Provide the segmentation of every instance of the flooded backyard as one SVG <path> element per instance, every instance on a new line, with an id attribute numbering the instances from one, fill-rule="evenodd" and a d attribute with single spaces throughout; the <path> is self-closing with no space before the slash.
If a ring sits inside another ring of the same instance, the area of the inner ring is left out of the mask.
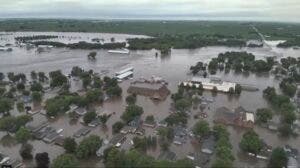
<path id="1" fill-rule="evenodd" d="M 267 57 L 277 55 L 296 57 L 300 56 L 300 50 L 288 49 L 276 49 L 274 42 L 271 50 L 267 48 L 239 48 L 217 47 L 210 47 L 192 50 L 172 50 L 171 55 L 155 57 L 156 50 L 138 51 L 131 51 L 129 55 L 110 54 L 105 50 L 92 50 L 98 53 L 95 61 L 91 61 L 87 59 L 87 55 L 91 50 L 73 50 L 62 48 L 53 48 L 47 52 L 37 53 L 34 49 L 30 50 L 18 47 L 12 47 L 13 52 L 0 52 L 0 72 L 7 73 L 7 72 L 24 73 L 29 77 L 32 70 L 37 71 L 48 72 L 61 69 L 64 74 L 69 74 L 73 66 L 78 66 L 87 70 L 92 69 L 94 72 L 111 76 L 116 72 L 128 67 L 134 67 L 134 73 L 133 80 L 143 77 L 148 79 L 152 76 L 160 76 L 169 83 L 168 86 L 172 93 L 175 93 L 180 82 L 188 80 L 193 77 L 189 74 L 189 69 L 191 65 L 195 65 L 198 61 L 209 62 L 211 58 L 217 57 L 219 53 L 230 51 L 246 51 L 254 54 L 258 60 Z M 280 81 L 273 76 L 268 74 L 237 74 L 233 72 L 226 74 L 218 72 L 217 74 L 225 81 L 251 85 L 258 87 L 260 91 L 254 92 L 243 91 L 239 97 L 230 97 L 226 94 L 220 93 L 214 96 L 208 91 L 203 92 L 203 96 L 214 100 L 205 111 L 209 114 L 207 120 L 213 127 L 213 119 L 216 109 L 223 106 L 233 109 L 241 106 L 250 111 L 255 111 L 259 108 L 268 107 L 270 106 L 262 96 L 262 90 L 269 86 L 278 87 Z M 122 98 L 114 100 L 110 100 L 103 103 L 99 110 L 109 112 L 116 112 L 106 123 L 106 129 L 100 126 L 93 128 L 90 134 L 94 134 L 98 135 L 103 139 L 109 139 L 112 135 L 111 127 L 115 122 L 120 120 L 120 116 L 124 112 L 126 105 L 127 90 L 132 80 L 127 80 L 119 84 L 123 90 Z M 236 158 L 234 162 L 236 167 L 259 167 L 266 166 L 266 162 L 244 156 L 239 149 L 239 143 L 245 130 L 228 127 L 230 134 L 234 154 Z M 167 117 L 170 113 L 170 105 L 172 102 L 170 95 L 165 101 L 159 102 L 154 102 L 146 97 L 138 96 L 137 105 L 144 107 L 143 119 L 148 115 L 154 115 L 155 119 L 159 121 Z M 281 138 L 275 133 L 261 127 L 255 126 L 255 130 L 263 140 L 273 147 L 289 145 L 300 150 L 300 142 L 299 138 Z M 104 38 L 106 42 L 113 37 L 120 42 L 124 42 L 127 38 L 140 37 L 144 36 L 118 35 L 114 34 L 72 33 L 60 33 L 59 36 L 68 36 L 69 42 L 76 42 L 97 37 Z M 75 123 L 71 123 L 67 115 L 52 121 L 50 125 L 57 129 L 61 128 L 65 129 L 62 133 L 64 137 L 72 136 L 82 125 L 79 121 Z M 42 141 L 35 140 L 30 142 L 34 148 L 34 153 L 44 152 L 48 152 L 51 159 L 65 152 L 63 148 L 53 144 L 47 144 Z M 180 146 L 172 144 L 170 150 L 176 153 L 178 159 L 185 158 L 188 153 L 200 150 L 189 142 Z M 20 159 L 19 150 L 21 145 L 0 145 L 0 152 L 9 155 L 11 158 Z M 188 130 L 200 119 L 194 119 L 194 114 L 199 113 L 199 110 L 192 110 L 192 114 L 188 121 Z M 87 166 L 103 166 L 97 158 L 93 158 L 91 162 L 81 163 Z M 11 39 L 13 35 L 9 35 L 9 37 L 1 36 L 2 42 L 7 43 L 12 43 Z M 125 143 L 122 148 L 130 148 L 130 139 L 134 136 L 129 135 Z M 157 158 L 159 154 L 159 149 L 147 153 Z M 146 128 L 146 136 L 153 134 L 154 129 Z M 35 114 L 34 119 L 39 120 L 46 117 L 40 114 Z M 46 34 L 57 35 L 57 33 L 35 33 L 38 34 Z M 2 138 L 7 133 L 1 133 Z M 22 32 L 15 35 L 22 35 Z M 79 141 L 83 138 L 75 139 Z M 74 83 L 74 87 L 78 86 Z"/>

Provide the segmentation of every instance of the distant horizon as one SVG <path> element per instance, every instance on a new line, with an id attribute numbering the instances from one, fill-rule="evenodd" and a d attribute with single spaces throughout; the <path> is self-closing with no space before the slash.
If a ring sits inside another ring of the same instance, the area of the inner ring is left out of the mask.
<path id="1" fill-rule="evenodd" d="M 58 18 L 87 19 L 128 19 L 132 20 L 136 19 L 145 20 L 211 20 L 238 21 L 253 21 L 276 22 L 287 22 L 300 23 L 300 0 L 253 0 L 249 1 L 241 0 L 137 0 L 115 0 L 111 1 L 99 0 L 87 0 L 89 1 L 76 0 L 2 0 L 0 8 L 0 18 Z"/>
<path id="2" fill-rule="evenodd" d="M 155 16 L 149 17 L 109 17 L 111 16 L 103 17 L 61 17 L 55 16 L 57 17 L 51 16 L 46 16 L 36 17 L 32 16 L 14 17 L 4 17 L 0 16 L 0 21 L 3 20 L 23 20 L 21 19 L 28 20 L 80 20 L 101 21 L 189 21 L 198 22 L 196 21 L 202 22 L 200 21 L 206 22 L 204 21 L 211 22 L 254 22 L 279 23 L 283 23 L 300 24 L 300 21 L 292 21 L 286 20 L 288 21 L 275 20 L 259 19 L 257 20 L 249 18 L 248 19 L 242 18 L 244 19 L 232 18 L 226 18 L 214 17 L 202 18 L 187 16 L 175 16 L 169 17 L 171 16 L 165 17 L 157 16 L 156 18 Z"/>

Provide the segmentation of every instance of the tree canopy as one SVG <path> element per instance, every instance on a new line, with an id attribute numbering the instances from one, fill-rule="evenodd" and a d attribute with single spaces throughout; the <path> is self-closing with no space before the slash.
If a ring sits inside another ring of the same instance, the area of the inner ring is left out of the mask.
<path id="1" fill-rule="evenodd" d="M 252 130 L 250 131 L 246 131 L 248 132 L 244 133 L 242 139 L 240 143 L 240 147 L 243 151 L 252 153 L 257 154 L 259 153 L 263 146 L 263 144 L 261 140 L 259 138 L 258 134 Z"/>
<path id="2" fill-rule="evenodd" d="M 79 163 L 77 159 L 74 155 L 70 154 L 63 154 L 59 156 L 53 160 L 51 167 L 54 168 L 75 168 L 79 167 Z"/>

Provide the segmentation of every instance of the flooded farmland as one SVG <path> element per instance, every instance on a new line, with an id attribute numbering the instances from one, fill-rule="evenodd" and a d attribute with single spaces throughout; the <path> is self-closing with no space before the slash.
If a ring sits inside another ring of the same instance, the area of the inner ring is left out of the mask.
<path id="1" fill-rule="evenodd" d="M 191 50 L 172 50 L 171 55 L 155 57 L 156 50 L 136 51 L 131 51 L 129 55 L 112 54 L 107 52 L 107 50 L 93 50 L 98 53 L 95 61 L 91 61 L 87 59 L 87 54 L 92 50 L 75 50 L 63 48 L 53 48 L 47 52 L 37 53 L 34 49 L 28 50 L 24 48 L 12 46 L 13 52 L 0 52 L 0 72 L 7 73 L 7 72 L 24 73 L 30 76 L 30 72 L 34 70 L 39 71 L 48 72 L 61 69 L 63 73 L 69 74 L 73 66 L 78 66 L 87 70 L 91 69 L 95 72 L 100 74 L 112 76 L 116 72 L 130 66 L 134 67 L 134 75 L 132 80 L 123 81 L 120 85 L 123 90 L 122 98 L 104 102 L 99 108 L 100 111 L 111 112 L 116 112 L 106 123 L 107 128 L 99 127 L 93 128 L 90 134 L 94 134 L 98 135 L 103 139 L 108 139 L 112 136 L 111 127 L 115 122 L 120 120 L 120 116 L 125 111 L 127 91 L 131 81 L 142 77 L 149 78 L 152 76 L 160 76 L 169 83 L 168 86 L 172 93 L 177 92 L 177 87 L 180 82 L 188 80 L 193 77 L 189 74 L 189 67 L 199 61 L 208 62 L 219 54 L 228 51 L 246 51 L 254 54 L 258 60 L 270 56 L 286 56 L 296 57 L 300 56 L 300 50 L 288 49 L 279 49 L 275 47 L 276 43 L 270 42 L 272 48 L 239 48 L 217 47 L 209 47 Z M 268 107 L 270 106 L 262 96 L 262 90 L 269 86 L 278 87 L 280 81 L 270 74 L 237 74 L 233 72 L 226 74 L 218 72 L 218 75 L 225 81 L 236 82 L 242 84 L 252 85 L 260 89 L 256 92 L 251 92 L 243 91 L 239 97 L 230 98 L 228 95 L 220 93 L 214 96 L 210 91 L 204 91 L 203 96 L 214 100 L 205 111 L 208 115 L 207 121 L 213 126 L 213 117 L 217 108 L 225 106 L 230 109 L 234 109 L 241 106 L 250 111 L 256 111 L 257 108 Z M 145 109 L 142 118 L 151 114 L 159 121 L 170 115 L 170 105 L 172 102 L 170 95 L 165 101 L 159 102 L 154 102 L 146 97 L 138 96 L 137 105 L 141 106 Z M 234 164 L 238 167 L 244 166 L 251 167 L 259 167 L 266 166 L 266 162 L 244 156 L 239 149 L 239 142 L 245 130 L 228 127 L 230 134 L 234 154 L 236 158 Z M 263 139 L 270 145 L 274 147 L 281 146 L 288 144 L 300 150 L 300 138 L 281 138 L 275 133 L 261 127 L 255 126 L 255 130 L 259 135 Z M 128 38 L 143 37 L 139 36 L 94 33 L 60 33 L 59 36 L 68 36 L 71 42 L 86 40 L 97 37 L 102 37 L 107 41 L 113 37 L 118 41 L 123 42 Z M 50 125 L 57 129 L 64 128 L 62 133 L 64 137 L 72 136 L 83 125 L 78 121 L 73 124 L 67 116 L 63 116 L 57 119 L 52 120 Z M 44 152 L 48 152 L 51 159 L 64 152 L 64 148 L 51 144 L 46 144 L 41 141 L 34 140 L 30 142 L 34 148 L 34 153 Z M 188 153 L 199 150 L 197 146 L 188 141 L 187 143 L 180 146 L 172 144 L 170 150 L 176 153 L 177 158 L 185 158 Z M 21 159 L 19 153 L 20 145 L 13 145 L 0 145 L 0 152 L 8 155 L 12 158 Z M 0 36 L 3 43 L 13 43 L 12 37 L 22 35 L 21 33 Z M 91 162 L 83 163 L 86 166 L 95 166 L 99 167 L 103 166 L 98 158 L 93 158 Z M 192 114 L 188 121 L 189 130 L 199 119 L 194 119 L 192 116 L 200 111 L 199 110 L 192 110 Z M 130 140 L 133 136 L 128 136 L 123 148 L 130 148 Z M 160 154 L 158 149 L 152 151 L 148 151 L 148 154 L 156 157 Z M 151 135 L 155 131 L 147 127 L 145 135 Z M 33 117 L 37 120 L 46 117 L 41 114 L 37 114 Z M 47 34 L 56 35 L 56 33 L 33 33 L 31 34 Z M 72 82 L 75 88 L 81 86 Z M 1 133 L 1 138 L 7 134 Z M 78 138 L 78 142 L 83 138 Z"/>

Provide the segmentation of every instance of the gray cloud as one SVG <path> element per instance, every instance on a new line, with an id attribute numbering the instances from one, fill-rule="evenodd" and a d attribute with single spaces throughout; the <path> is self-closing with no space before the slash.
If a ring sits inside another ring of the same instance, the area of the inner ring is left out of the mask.
<path id="1" fill-rule="evenodd" d="M 300 0 L 247 0 L 165 0 L 0 0 L 0 17 L 56 17 L 89 18 L 133 18 L 155 18 L 159 19 L 170 18 L 177 19 L 175 18 L 210 19 L 239 20 L 259 20 L 282 21 L 295 21 L 300 22 Z"/>

